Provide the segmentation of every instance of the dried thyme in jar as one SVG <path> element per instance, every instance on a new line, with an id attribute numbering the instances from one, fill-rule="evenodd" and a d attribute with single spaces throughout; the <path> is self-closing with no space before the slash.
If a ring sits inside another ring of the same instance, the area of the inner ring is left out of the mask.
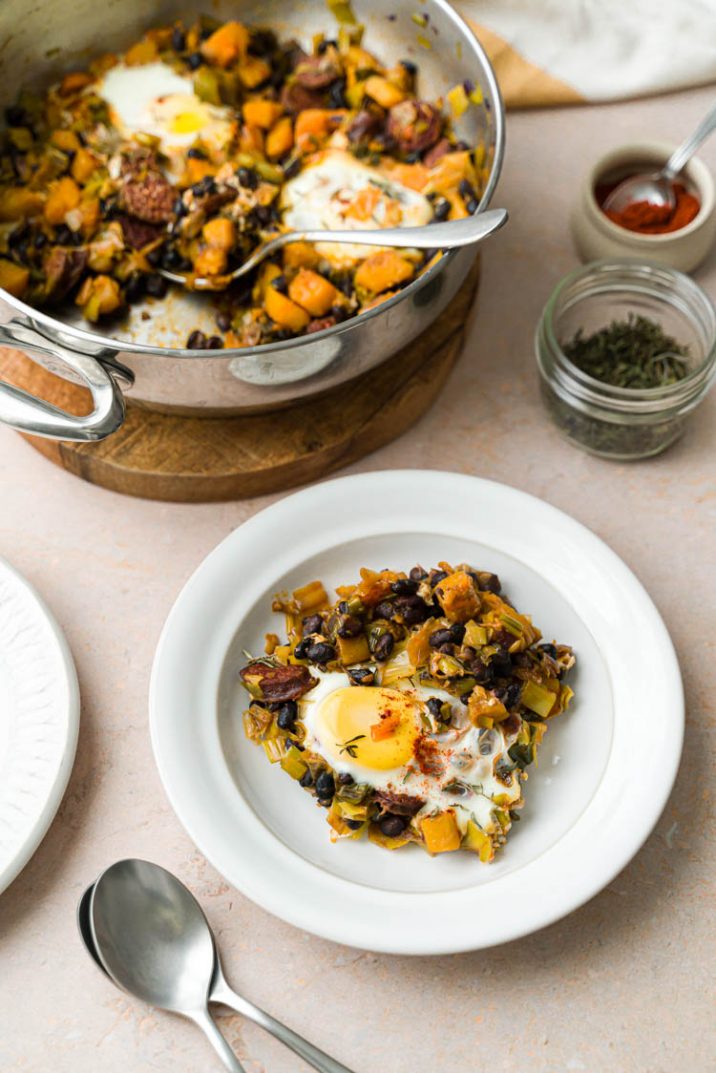
<path id="1" fill-rule="evenodd" d="M 558 428 L 567 438 L 589 452 L 614 459 L 630 460 L 659 454 L 683 433 L 686 415 L 702 400 L 716 373 L 716 314 L 708 296 L 688 277 L 669 268 L 626 261 L 596 262 L 576 271 L 561 282 L 546 305 L 537 331 L 536 348 L 543 400 Z"/>

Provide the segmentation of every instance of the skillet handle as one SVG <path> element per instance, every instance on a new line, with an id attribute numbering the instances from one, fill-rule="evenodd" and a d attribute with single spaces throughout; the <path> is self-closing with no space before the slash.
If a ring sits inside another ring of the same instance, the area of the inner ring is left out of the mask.
<path id="1" fill-rule="evenodd" d="M 83 442 L 103 439 L 118 429 L 125 418 L 125 406 L 121 390 L 100 360 L 90 355 L 69 349 L 43 335 L 28 324 L 14 320 L 0 326 L 0 345 L 32 352 L 50 359 L 50 366 L 65 365 L 80 377 L 92 394 L 93 412 L 84 416 L 75 416 L 14 386 L 0 381 L 0 421 L 19 431 L 47 438 Z"/>

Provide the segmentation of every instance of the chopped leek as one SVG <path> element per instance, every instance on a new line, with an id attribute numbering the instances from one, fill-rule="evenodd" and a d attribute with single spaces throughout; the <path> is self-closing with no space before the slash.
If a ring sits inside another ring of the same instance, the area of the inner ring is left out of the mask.
<path id="1" fill-rule="evenodd" d="M 556 698 L 555 694 L 537 683 L 530 680 L 526 682 L 522 691 L 521 700 L 530 710 L 535 712 L 543 718 L 546 718 L 552 710 L 555 704 Z"/>

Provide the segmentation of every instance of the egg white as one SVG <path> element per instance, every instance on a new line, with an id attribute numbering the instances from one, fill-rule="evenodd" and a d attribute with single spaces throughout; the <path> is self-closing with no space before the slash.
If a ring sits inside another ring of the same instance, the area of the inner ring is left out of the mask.
<path id="1" fill-rule="evenodd" d="M 195 95 L 192 80 L 182 76 L 161 61 L 144 65 L 128 66 L 120 64 L 110 69 L 94 89 L 109 104 L 113 124 L 126 138 L 138 133 L 150 134 L 158 138 L 162 152 L 171 158 L 192 145 L 200 134 L 203 141 L 220 149 L 230 141 L 234 130 L 231 110 L 227 107 L 209 104 Z"/>
<path id="2" fill-rule="evenodd" d="M 315 159 L 284 186 L 281 197 L 284 223 L 292 230 L 323 229 L 373 230 L 385 226 L 385 198 L 380 201 L 372 218 L 361 220 L 345 214 L 358 194 L 372 186 L 378 188 L 385 196 L 398 204 L 400 219 L 398 226 L 424 226 L 432 219 L 432 208 L 429 201 L 420 193 L 384 175 L 378 170 L 355 159 L 351 154 L 340 149 L 330 148 L 316 155 Z M 316 243 L 316 251 L 335 267 L 351 266 L 382 247 L 371 247 L 359 244 Z"/>

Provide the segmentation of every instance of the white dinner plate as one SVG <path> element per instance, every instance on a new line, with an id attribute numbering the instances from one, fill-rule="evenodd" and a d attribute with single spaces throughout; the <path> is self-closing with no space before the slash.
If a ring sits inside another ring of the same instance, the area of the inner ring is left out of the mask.
<path id="1" fill-rule="evenodd" d="M 151 731 L 157 764 L 171 804 L 195 843 L 227 880 L 264 908 L 299 927 L 335 941 L 372 950 L 409 954 L 444 953 L 481 948 L 516 938 L 555 921 L 593 896 L 623 868 L 647 837 L 666 803 L 678 766 L 683 736 L 683 696 L 678 664 L 664 624 L 644 589 L 620 559 L 592 533 L 558 510 L 513 488 L 463 475 L 418 470 L 371 473 L 326 482 L 281 500 L 239 527 L 208 556 L 181 592 L 164 627 L 154 664 L 150 694 Z M 573 644 L 579 661 L 569 680 L 577 695 L 568 712 L 554 720 L 525 788 L 526 805 L 503 850 L 491 865 L 466 852 L 431 857 L 415 845 L 392 853 L 365 840 L 331 843 L 323 809 L 244 735 L 240 717 L 248 698 L 236 678 L 245 650 L 261 654 L 266 632 L 281 632 L 283 620 L 270 611 L 272 594 L 320 577 L 328 587 L 356 580 L 360 566 L 409 570 L 413 565 L 434 566 L 440 559 L 498 573 L 511 600 L 534 618 L 546 638 Z"/>
<path id="2" fill-rule="evenodd" d="M 79 726 L 79 692 L 76 674 L 69 648 L 57 623 L 34 589 L 4 560 L 0 559 L 0 893 L 14 880 L 38 847 L 58 809 L 74 762 Z"/>

